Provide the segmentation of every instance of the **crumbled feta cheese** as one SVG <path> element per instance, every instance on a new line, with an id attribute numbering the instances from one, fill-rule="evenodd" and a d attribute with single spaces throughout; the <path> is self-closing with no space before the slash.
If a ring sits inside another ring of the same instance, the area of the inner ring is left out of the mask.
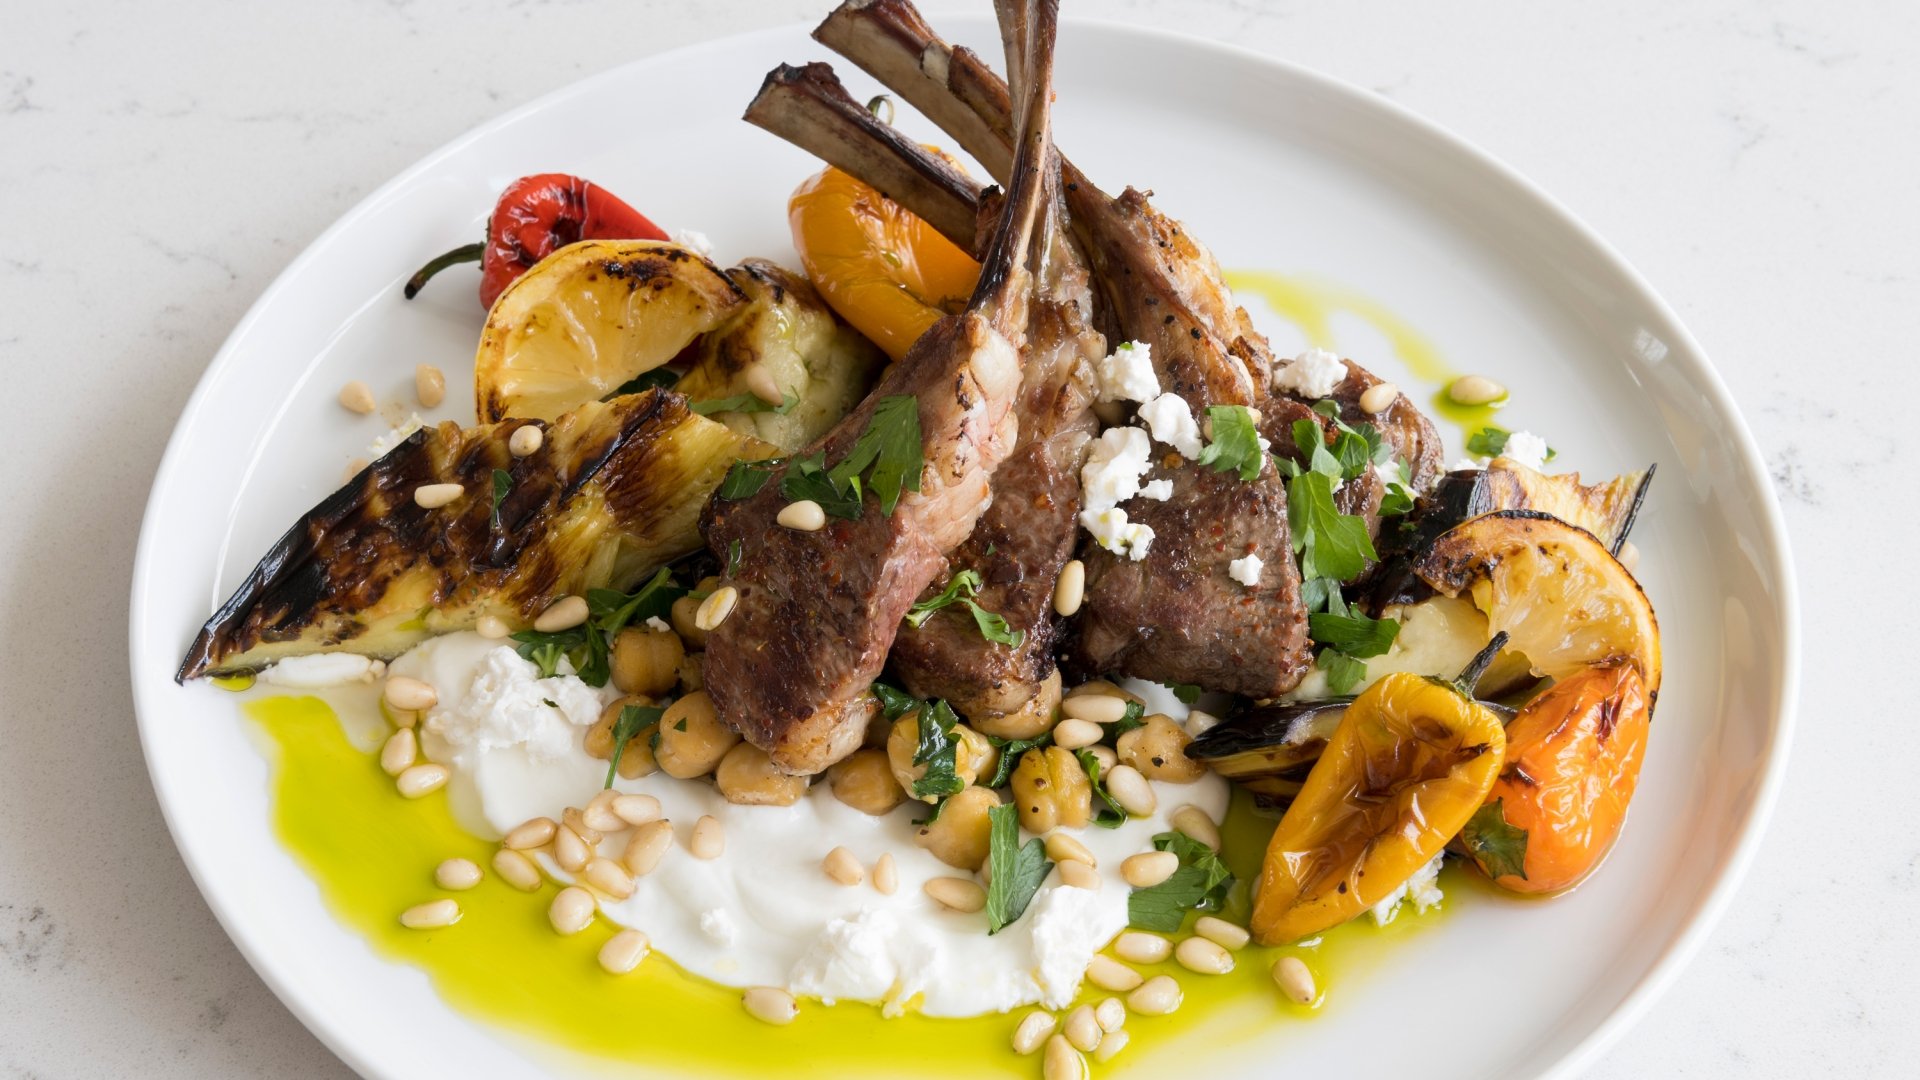
<path id="1" fill-rule="evenodd" d="M 1274 375 L 1277 385 L 1306 398 L 1323 398 L 1332 394 L 1334 390 L 1348 375 L 1347 367 L 1337 354 L 1321 348 L 1310 348 L 1290 362 L 1276 367 Z"/>
<path id="2" fill-rule="evenodd" d="M 1156 501 L 1167 501 L 1172 495 L 1172 485 L 1170 479 L 1160 479 L 1146 483 L 1140 487 L 1140 497 Z"/>
<path id="3" fill-rule="evenodd" d="M 1200 429 L 1191 410 L 1184 399 L 1173 393 L 1161 393 L 1141 405 L 1138 411 L 1139 420 L 1145 424 L 1155 439 L 1171 447 L 1190 460 L 1198 458 L 1203 450 Z"/>
<path id="4" fill-rule="evenodd" d="M 1082 510 L 1079 521 L 1103 548 L 1137 561 L 1144 558 L 1155 535 L 1152 528 L 1143 524 L 1130 523 L 1126 511 L 1117 507 L 1109 507 L 1097 510 Z"/>
<path id="5" fill-rule="evenodd" d="M 706 911 L 700 916 L 699 923 L 701 931 L 714 942 L 724 947 L 730 947 L 738 940 L 739 928 L 731 913 L 723 908 L 714 908 Z"/>
<path id="6" fill-rule="evenodd" d="M 689 229 L 678 229 L 672 235 L 673 242 L 705 258 L 711 258 L 713 251 L 711 242 L 707 235 L 700 231 Z"/>
<path id="7" fill-rule="evenodd" d="M 1544 439 L 1527 431 L 1518 431 L 1509 435 L 1502 452 L 1502 456 L 1536 470 L 1543 469 L 1550 450 Z"/>
<path id="8" fill-rule="evenodd" d="M 1132 426 L 1106 429 L 1092 444 L 1087 461 L 1082 470 L 1083 498 L 1086 506 L 1093 508 L 1111 507 L 1140 493 L 1140 479 L 1150 467 L 1151 445 L 1146 432 Z"/>
<path id="9" fill-rule="evenodd" d="M 671 631 L 670 625 L 656 614 L 655 616 L 649 616 L 645 623 L 649 628 L 657 632 L 666 632 Z"/>
<path id="10" fill-rule="evenodd" d="M 1250 554 L 1245 557 L 1233 560 L 1229 563 L 1228 572 L 1232 579 L 1250 588 L 1258 585 L 1265 562 L 1256 554 Z"/>
<path id="11" fill-rule="evenodd" d="M 1145 402 L 1155 397 L 1161 390 L 1152 366 L 1149 344 L 1130 341 L 1115 348 L 1110 355 L 1094 362 L 1094 387 L 1098 401 L 1126 401 Z"/>
<path id="12" fill-rule="evenodd" d="M 372 661 L 367 657 L 346 653 L 322 653 L 286 658 L 265 669 L 259 676 L 260 681 L 273 685 L 295 688 L 324 688 L 368 681 L 373 677 Z"/>
<path id="13" fill-rule="evenodd" d="M 368 449 L 370 457 L 377 460 L 385 455 L 414 433 L 424 427 L 426 423 L 417 412 L 409 415 L 406 421 L 370 443 Z"/>
<path id="14" fill-rule="evenodd" d="M 1443 895 L 1436 881 L 1444 856 L 1438 855 L 1372 908 L 1370 913 L 1376 925 L 1384 926 L 1393 920 L 1404 901 L 1411 901 L 1417 912 L 1422 914 L 1442 901 Z"/>

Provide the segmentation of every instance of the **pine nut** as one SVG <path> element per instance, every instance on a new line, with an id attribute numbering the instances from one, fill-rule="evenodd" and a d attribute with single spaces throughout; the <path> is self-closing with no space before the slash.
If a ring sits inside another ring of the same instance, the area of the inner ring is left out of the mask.
<path id="1" fill-rule="evenodd" d="M 636 829 L 623 852 L 622 862 L 635 876 L 643 876 L 653 871 L 672 844 L 673 833 L 670 821 L 661 819 L 640 826 Z"/>
<path id="2" fill-rule="evenodd" d="M 689 851 L 694 857 L 705 860 L 711 860 L 719 857 L 725 850 L 725 833 L 723 824 L 720 820 L 710 815 L 703 815 L 695 824 L 688 842 Z"/>
<path id="3" fill-rule="evenodd" d="M 1087 864 L 1076 860 L 1067 860 L 1056 864 L 1056 869 L 1063 885 L 1098 892 L 1102 883 L 1101 877 L 1095 869 Z"/>
<path id="4" fill-rule="evenodd" d="M 776 523 L 791 530 L 810 532 L 823 528 L 826 522 L 826 515 L 820 504 L 812 500 L 800 500 L 787 504 L 776 517 Z"/>
<path id="5" fill-rule="evenodd" d="M 1104 731 L 1099 724 L 1084 719 L 1070 718 L 1059 722 L 1054 729 L 1054 744 L 1064 749 L 1076 750 L 1098 743 L 1104 736 Z"/>
<path id="6" fill-rule="evenodd" d="M 1109 794 L 1130 816 L 1143 817 L 1152 815 L 1157 807 L 1157 799 L 1152 788 L 1143 775 L 1130 765 L 1118 764 L 1104 771 L 1103 777 Z"/>
<path id="7" fill-rule="evenodd" d="M 1120 868 L 1122 878 L 1130 885 L 1136 888 L 1150 888 L 1167 880 L 1179 867 L 1179 857 L 1170 851 L 1151 851 L 1130 856 L 1123 861 Z"/>
<path id="8" fill-rule="evenodd" d="M 563 827 L 572 831 L 590 848 L 596 847 L 603 838 L 602 834 L 587 821 L 583 811 L 573 807 L 566 807 L 563 812 L 561 823 Z"/>
<path id="9" fill-rule="evenodd" d="M 1284 995 L 1296 1004 L 1311 1005 L 1317 996 L 1317 988 L 1313 974 L 1306 964 L 1296 956 L 1285 956 L 1273 965 L 1272 977 Z"/>
<path id="10" fill-rule="evenodd" d="M 865 879 L 865 871 L 859 860 L 845 846 L 837 846 L 829 852 L 824 861 L 824 870 L 831 879 L 844 886 L 857 886 Z"/>
<path id="11" fill-rule="evenodd" d="M 370 387 L 365 381 L 353 380 L 346 383 L 338 393 L 338 403 L 353 413 L 364 415 L 372 413 L 376 407 L 376 400 Z"/>
<path id="12" fill-rule="evenodd" d="M 1211 849 L 1218 851 L 1221 845 L 1221 834 L 1218 826 L 1206 812 L 1193 805 L 1185 805 L 1176 810 L 1170 819 L 1174 829 Z"/>
<path id="13" fill-rule="evenodd" d="M 444 375 L 438 367 L 428 364 L 416 365 L 415 381 L 416 397 L 422 406 L 430 409 L 439 406 L 445 398 L 446 385 Z"/>
<path id="14" fill-rule="evenodd" d="M 1037 1010 L 1026 1015 L 1016 1028 L 1012 1040 L 1012 1047 L 1017 1054 L 1028 1055 L 1040 1049 L 1049 1036 L 1054 1033 L 1056 1026 L 1055 1018 L 1047 1011 Z"/>
<path id="15" fill-rule="evenodd" d="M 611 808 L 614 814 L 623 821 L 632 826 L 642 826 L 658 820 L 662 817 L 662 808 L 658 799 L 652 795 L 638 794 L 619 794 L 612 801 Z"/>
<path id="16" fill-rule="evenodd" d="M 1098 764 L 1103 775 L 1112 769 L 1118 761 L 1118 756 L 1113 748 L 1103 745 L 1096 745 L 1085 748 Z"/>
<path id="17" fill-rule="evenodd" d="M 617 900 L 623 900 L 633 895 L 635 888 L 633 876 L 615 861 L 604 857 L 595 857 L 586 864 L 582 874 L 587 883 L 602 893 Z"/>
<path id="18" fill-rule="evenodd" d="M 738 590 L 732 586 L 721 586 L 701 602 L 695 617 L 696 628 L 704 632 L 711 632 L 722 624 L 731 613 L 739 598 Z"/>
<path id="19" fill-rule="evenodd" d="M 1236 951 L 1245 947 L 1250 941 L 1249 931 L 1245 928 L 1214 916 L 1203 916 L 1196 920 L 1193 930 L 1196 934 L 1229 950 Z"/>
<path id="20" fill-rule="evenodd" d="M 383 679 L 387 672 L 387 664 L 384 660 L 374 659 L 369 662 L 367 681 L 374 679 Z"/>
<path id="21" fill-rule="evenodd" d="M 582 821 L 590 827 L 603 834 L 615 832 L 625 829 L 629 824 L 614 811 L 612 804 L 620 795 L 611 789 L 605 789 L 595 795 L 581 812 Z"/>
<path id="22" fill-rule="evenodd" d="M 575 628 L 585 623 L 590 613 L 589 606 L 585 598 L 577 595 L 569 595 L 560 598 L 549 605 L 534 621 L 533 628 L 540 633 L 555 633 Z"/>
<path id="23" fill-rule="evenodd" d="M 1190 937 L 1180 942 L 1175 950 L 1175 959 L 1179 964 L 1197 973 L 1213 975 L 1226 974 L 1234 968 L 1233 956 L 1217 943 L 1202 937 Z"/>
<path id="24" fill-rule="evenodd" d="M 1125 1005 L 1118 997 L 1108 997 L 1100 1001 L 1095 1007 L 1095 1018 L 1103 1032 L 1110 1033 L 1119 1030 L 1124 1026 L 1126 1015 Z"/>
<path id="25" fill-rule="evenodd" d="M 396 787 L 403 797 L 413 799 L 422 797 L 444 786 L 450 775 L 446 767 L 436 764 L 413 765 L 400 773 L 396 779 Z"/>
<path id="26" fill-rule="evenodd" d="M 874 887 L 884 895 L 894 895 L 898 887 L 897 863 L 891 853 L 884 853 L 875 863 L 872 876 Z"/>
<path id="27" fill-rule="evenodd" d="M 1210 730 L 1221 722 L 1219 718 L 1210 713 L 1197 709 L 1190 709 L 1187 718 L 1181 723 L 1183 728 L 1190 737 L 1196 738 Z"/>
<path id="28" fill-rule="evenodd" d="M 1122 933 L 1113 945 L 1114 952 L 1122 958 L 1135 963 L 1149 964 L 1163 962 L 1171 956 L 1174 945 L 1167 939 L 1157 935 L 1138 931 L 1127 931 Z"/>
<path id="29" fill-rule="evenodd" d="M 527 850 L 540 847 L 552 841 L 556 835 L 557 824 L 553 819 L 545 817 L 537 817 L 527 821 L 516 827 L 507 834 L 503 841 L 505 847 L 516 850 Z"/>
<path id="30" fill-rule="evenodd" d="M 794 997 L 785 990 L 772 987 L 753 987 L 745 991 L 742 998 L 743 1005 L 747 1012 L 755 1018 L 772 1025 L 787 1025 L 797 1017 L 798 1005 Z"/>
<path id="31" fill-rule="evenodd" d="M 606 941 L 598 952 L 598 961 L 603 970 L 616 975 L 626 974 L 634 970 L 650 951 L 650 940 L 644 932 L 629 928 L 620 931 Z"/>
<path id="32" fill-rule="evenodd" d="M 1124 1049 L 1130 1041 L 1130 1034 L 1123 1029 L 1117 1029 L 1109 1032 L 1103 1037 L 1093 1056 L 1096 1062 L 1104 1063 L 1110 1060 Z"/>
<path id="33" fill-rule="evenodd" d="M 1084 1058 L 1062 1034 L 1055 1034 L 1047 1040 L 1043 1062 L 1043 1080 L 1085 1080 L 1088 1072 Z"/>
<path id="34" fill-rule="evenodd" d="M 1620 549 L 1616 556 L 1617 560 L 1630 574 L 1636 569 L 1640 559 L 1640 550 L 1629 540 L 1622 542 Z"/>
<path id="35" fill-rule="evenodd" d="M 1131 1012 L 1148 1016 L 1160 1016 L 1170 1014 L 1178 1009 L 1183 999 L 1183 994 L 1177 981 L 1168 975 L 1159 975 L 1147 980 L 1145 984 L 1128 995 L 1127 1006 Z"/>
<path id="36" fill-rule="evenodd" d="M 1067 618 L 1077 613 L 1084 599 L 1085 583 L 1085 565 L 1081 560 L 1073 559 L 1068 561 L 1061 569 L 1053 596 L 1053 607 L 1057 614 Z"/>
<path id="37" fill-rule="evenodd" d="M 1450 399 L 1457 404 L 1471 406 L 1488 404 L 1506 397 L 1508 393 L 1507 388 L 1485 376 L 1467 375 L 1458 378 L 1450 385 L 1447 392 Z"/>
<path id="38" fill-rule="evenodd" d="M 442 898 L 410 907 L 400 915 L 400 921 L 403 926 L 412 929 L 430 929 L 450 926 L 459 921 L 462 913 L 457 902 L 450 898 Z"/>
<path id="39" fill-rule="evenodd" d="M 1104 694 L 1085 694 L 1062 699 L 1061 712 L 1067 717 L 1103 725 L 1117 723 L 1124 717 L 1129 702 L 1125 698 Z"/>
<path id="40" fill-rule="evenodd" d="M 1090 1051 L 1097 1047 L 1102 1034 L 1092 1006 L 1083 1004 L 1069 1012 L 1062 1026 L 1061 1032 L 1076 1049 L 1083 1051 Z"/>
<path id="41" fill-rule="evenodd" d="M 1056 830 L 1046 836 L 1044 843 L 1044 849 L 1047 857 L 1056 863 L 1070 861 L 1081 862 L 1090 867 L 1097 867 L 1097 860 L 1091 851 L 1081 842 L 1066 832 Z"/>
<path id="42" fill-rule="evenodd" d="M 479 866 L 471 860 L 464 858 L 450 858 L 441 862 L 435 869 L 435 880 L 440 887 L 455 891 L 463 891 L 477 886 L 482 879 L 483 874 Z"/>
<path id="43" fill-rule="evenodd" d="M 577 833 L 570 829 L 562 827 L 557 830 L 553 840 L 552 854 L 555 860 L 561 868 L 569 873 L 580 873 L 593 856 L 589 846 Z"/>
<path id="44" fill-rule="evenodd" d="M 944 907 L 957 912 L 970 913 L 981 911 L 985 907 L 986 891 L 973 881 L 956 877 L 946 876 L 929 879 L 923 887 L 926 894 Z"/>
<path id="45" fill-rule="evenodd" d="M 476 632 L 483 638 L 497 640 L 506 638 L 512 633 L 511 628 L 505 621 L 494 615 L 482 615 L 477 621 L 475 627 Z"/>
<path id="46" fill-rule="evenodd" d="M 383 699 L 392 709 L 409 712 L 429 709 L 438 704 L 437 692 L 431 685 L 420 680 L 405 676 L 389 676 L 383 687 Z"/>
<path id="47" fill-rule="evenodd" d="M 756 397 L 769 404 L 778 405 L 783 404 L 784 396 L 771 372 L 762 364 L 755 363 L 747 366 L 742 373 L 742 380 L 746 389 Z"/>
<path id="48" fill-rule="evenodd" d="M 543 878 L 537 866 L 527 856 L 516 850 L 504 848 L 495 853 L 492 860 L 492 866 L 497 876 L 513 887 L 525 892 L 532 892 L 540 888 Z"/>
<path id="49" fill-rule="evenodd" d="M 1361 394 L 1358 400 L 1359 407 L 1362 412 L 1373 415 L 1387 411 L 1401 395 L 1398 387 L 1389 382 L 1379 382 L 1369 388 Z"/>
<path id="50" fill-rule="evenodd" d="M 516 458 L 524 458 L 538 451 L 544 443 L 544 431 L 538 424 L 526 423 L 515 429 L 508 439 L 509 452 Z"/>
<path id="51" fill-rule="evenodd" d="M 591 893 L 579 886 L 568 886 L 560 891 L 551 902 L 548 915 L 551 926 L 558 934 L 571 935 L 585 929 L 592 921 L 595 913 L 596 903 Z"/>
<path id="52" fill-rule="evenodd" d="M 424 484 L 414 489 L 413 500 L 418 507 L 429 510 L 445 507 L 463 496 L 464 490 L 462 485 L 455 483 Z"/>
<path id="53" fill-rule="evenodd" d="M 1138 988 L 1145 980 L 1137 971 L 1105 955 L 1096 954 L 1090 962 L 1085 972 L 1086 978 L 1100 988 L 1117 992 L 1126 992 Z"/>
<path id="54" fill-rule="evenodd" d="M 390 776 L 397 776 L 415 763 L 418 756 L 418 742 L 413 729 L 401 728 L 389 736 L 382 748 L 380 759 L 381 769 Z"/>

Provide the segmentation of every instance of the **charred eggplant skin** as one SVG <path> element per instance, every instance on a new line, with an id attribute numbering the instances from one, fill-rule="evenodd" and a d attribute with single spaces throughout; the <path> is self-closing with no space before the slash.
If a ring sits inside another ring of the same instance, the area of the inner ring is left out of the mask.
<path id="1" fill-rule="evenodd" d="M 1290 743 L 1287 736 L 1294 732 L 1304 732 L 1320 722 L 1331 727 L 1354 699 L 1352 695 L 1315 701 L 1270 703 L 1241 712 L 1204 732 L 1186 747 L 1189 758 L 1205 761 L 1223 775 L 1235 778 L 1274 775 L 1311 763 L 1325 744 L 1325 738 L 1297 738 Z"/>

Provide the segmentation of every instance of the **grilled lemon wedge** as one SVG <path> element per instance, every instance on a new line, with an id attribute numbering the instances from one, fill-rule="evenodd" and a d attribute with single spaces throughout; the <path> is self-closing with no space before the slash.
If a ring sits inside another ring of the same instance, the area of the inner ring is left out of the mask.
<path id="1" fill-rule="evenodd" d="M 715 264 L 676 244 L 653 241 L 593 241 L 578 242 L 553 253 L 515 281 L 497 300 L 490 311 L 475 358 L 476 412 L 483 424 L 513 417 L 553 420 L 584 402 L 600 400 L 631 380 L 674 359 L 693 342 L 725 324 L 749 299 Z"/>
<path id="2" fill-rule="evenodd" d="M 596 588 L 629 589 L 660 564 L 699 548 L 698 514 L 735 459 L 772 456 L 776 448 L 691 413 L 682 395 L 659 390 L 582 405 L 551 424 L 516 420 L 464 429 L 451 422 L 416 432 L 296 522 L 196 636 L 176 678 L 253 670 L 287 656 L 337 650 L 389 659 L 430 636 L 468 628 L 489 613 L 519 630 L 555 599 Z M 545 428 L 540 450 L 515 459 L 507 446 L 513 432 L 528 422 Z M 463 494 L 443 505 L 421 507 L 414 496 L 417 488 L 458 483 Z"/>

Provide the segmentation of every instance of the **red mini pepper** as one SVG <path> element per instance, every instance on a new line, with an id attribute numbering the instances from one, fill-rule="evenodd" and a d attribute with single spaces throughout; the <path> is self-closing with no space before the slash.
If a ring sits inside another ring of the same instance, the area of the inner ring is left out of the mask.
<path id="1" fill-rule="evenodd" d="M 668 240 L 668 236 L 658 225 L 609 192 L 579 177 L 557 173 L 528 176 L 512 182 L 502 193 L 489 220 L 486 241 L 454 249 L 424 265 L 406 284 L 403 295 L 411 300 L 431 277 L 447 266 L 481 260 L 483 273 L 479 292 L 481 303 L 489 309 L 497 297 L 520 275 L 559 248 L 583 239 L 629 239 Z"/>

